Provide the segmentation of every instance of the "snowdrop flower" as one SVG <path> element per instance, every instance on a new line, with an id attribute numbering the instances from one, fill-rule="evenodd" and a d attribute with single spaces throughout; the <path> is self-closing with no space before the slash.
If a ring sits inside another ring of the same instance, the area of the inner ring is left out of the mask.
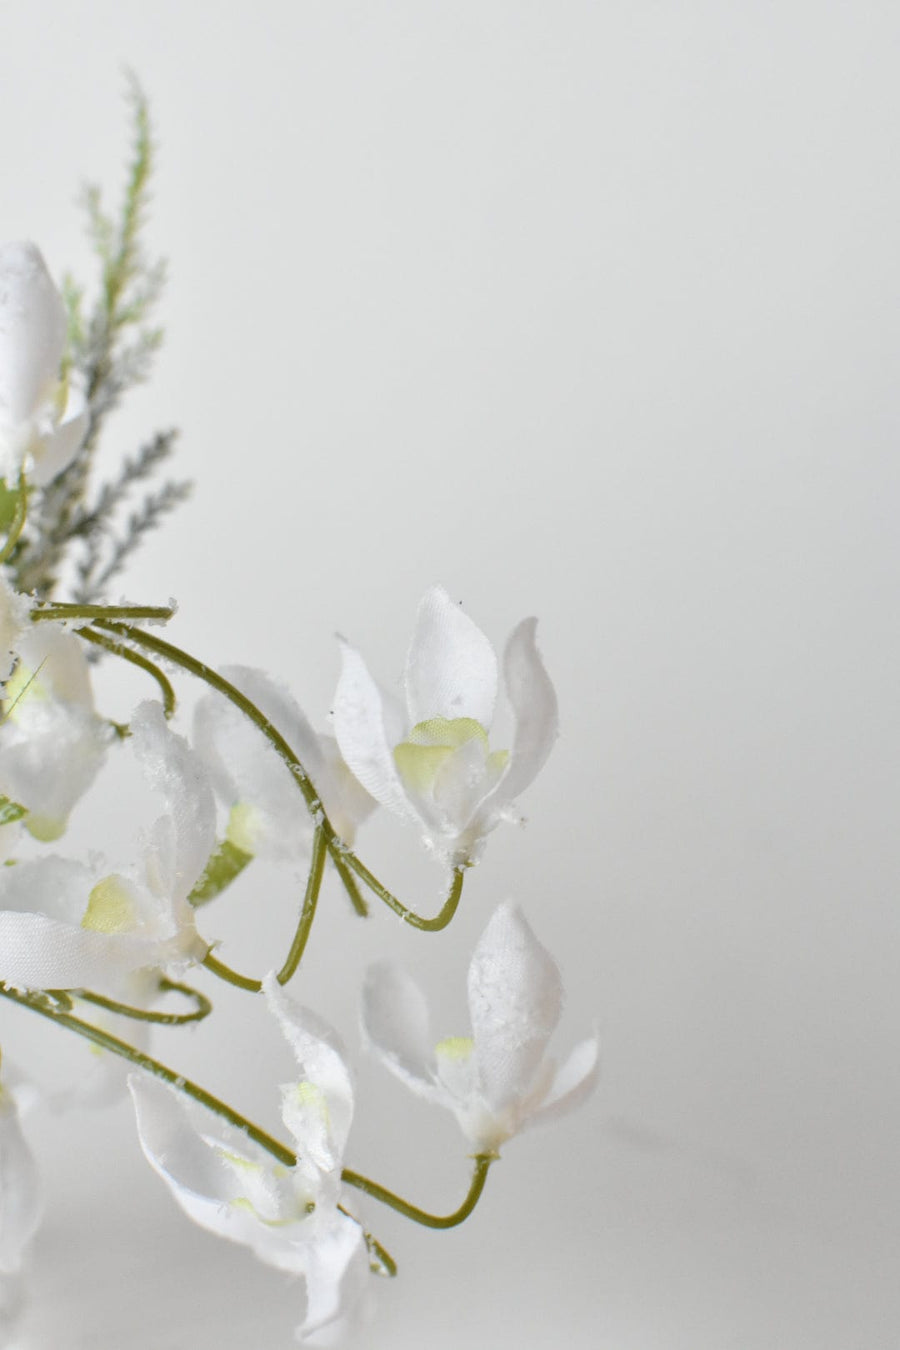
<path id="1" fill-rule="evenodd" d="M 44 487 L 73 460 L 84 440 L 89 426 L 89 413 L 83 393 L 59 380 L 66 340 L 67 320 L 64 302 L 48 271 L 40 251 L 30 242 L 12 242 L 0 246 L 0 478 L 14 484 L 24 463 L 31 482 Z"/>
<path id="2" fill-rule="evenodd" d="M 0 979 L 15 986 L 38 989 L 112 987 L 128 972 L 150 966 L 183 964 L 204 957 L 208 945 L 199 937 L 188 895 L 204 870 L 215 841 L 214 801 L 206 776 L 184 739 L 167 728 L 160 704 L 148 702 L 139 707 L 132 720 L 129 742 L 149 783 L 163 798 L 165 810 L 144 837 L 141 864 L 126 874 L 98 874 L 98 869 L 54 855 L 0 869 Z"/>
<path id="3" fill-rule="evenodd" d="M 512 800 L 529 785 L 547 758 L 557 734 L 557 701 L 535 646 L 536 619 L 524 619 L 509 637 L 503 660 L 506 691 L 516 720 L 512 749 L 490 750 L 488 737 L 497 696 L 498 659 L 487 638 L 438 585 L 428 590 L 421 601 L 403 678 L 405 710 L 379 689 L 357 650 L 342 642 L 342 667 L 334 705 L 334 727 L 340 751 L 353 773 L 377 801 L 423 828 L 426 842 L 455 867 L 477 860 L 484 836 L 503 818 L 513 818 Z"/>
<path id="4" fill-rule="evenodd" d="M 40 1221 L 41 1207 L 37 1167 L 22 1131 L 19 1116 L 19 1080 L 4 1067 L 0 1085 L 0 1277 L 15 1275 L 20 1271 L 29 1245 Z"/>
<path id="5" fill-rule="evenodd" d="M 596 1037 L 581 1042 L 559 1068 L 546 1054 L 547 1045 L 561 1015 L 563 984 L 556 964 L 534 935 L 518 908 L 508 903 L 497 909 L 475 950 L 468 974 L 468 997 L 473 1037 L 452 1037 L 432 1044 L 426 999 L 414 981 L 393 963 L 381 962 L 370 969 L 364 989 L 363 1024 L 368 1043 L 388 1068 L 418 1094 L 453 1111 L 464 1133 L 479 1154 L 496 1152 L 502 1143 L 529 1125 L 556 1117 L 584 1100 L 596 1082 L 598 1051 Z"/>
<path id="6" fill-rule="evenodd" d="M 200 701 L 195 712 L 194 745 L 209 769 L 215 792 L 230 811 L 227 839 L 247 855 L 291 860 L 307 855 L 313 822 L 289 769 L 258 729 L 240 710 L 220 696 L 209 695 Z M 314 784 L 328 818 L 342 840 L 351 845 L 358 826 L 375 807 L 375 802 L 354 778 L 342 759 L 335 738 L 315 733 L 289 691 L 261 671 L 242 666 L 223 667 L 221 674 L 247 696 L 276 728 L 299 757 Z"/>
<path id="7" fill-rule="evenodd" d="M 342 1161 L 353 1113 L 353 1088 L 341 1046 L 334 1032 L 310 1012 L 297 1006 L 270 975 L 264 983 L 266 998 L 300 1066 L 300 1080 L 282 1087 L 282 1118 L 296 1145 L 298 1164 L 290 1168 L 276 1162 L 269 1153 L 211 1113 L 188 1104 L 173 1090 L 141 1074 L 129 1079 L 136 1109 L 139 1138 L 145 1155 L 185 1213 L 208 1231 L 249 1247 L 259 1259 L 283 1271 L 305 1277 L 307 1305 L 297 1337 L 312 1344 L 330 1344 L 358 1304 L 367 1283 L 368 1259 L 363 1230 L 338 1207 Z"/>
<path id="8" fill-rule="evenodd" d="M 25 825 L 36 838 L 47 841 L 58 838 L 64 831 L 72 808 L 97 776 L 113 734 L 111 726 L 95 712 L 87 660 L 78 637 L 53 623 L 30 624 L 16 644 L 17 665 L 3 687 L 2 719 L 0 723 L 0 793 L 28 810 Z"/>

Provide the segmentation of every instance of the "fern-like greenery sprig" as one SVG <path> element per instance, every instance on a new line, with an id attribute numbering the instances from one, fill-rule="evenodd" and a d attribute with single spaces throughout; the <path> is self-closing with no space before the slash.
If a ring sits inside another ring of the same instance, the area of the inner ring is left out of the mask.
<path id="1" fill-rule="evenodd" d="M 150 321 L 167 279 L 165 262 L 148 257 L 143 242 L 155 152 L 147 100 L 134 76 L 128 76 L 128 97 L 132 112 L 133 140 L 121 205 L 115 217 L 105 209 L 99 187 L 89 185 L 82 195 L 92 250 L 101 267 L 96 302 L 88 312 L 84 288 L 67 277 L 63 289 L 69 317 L 65 378 L 77 380 L 85 391 L 90 417 L 88 434 L 72 463 L 46 487 L 32 492 L 28 526 L 9 561 L 19 589 L 46 598 L 53 596 L 72 547 L 77 547 L 75 599 L 96 601 L 150 529 L 189 495 L 190 483 L 170 480 L 146 495 L 116 533 L 115 514 L 132 486 L 151 477 L 172 452 L 176 432 L 160 432 L 88 500 L 92 467 L 102 427 L 128 390 L 147 379 L 163 337 L 162 329 Z"/>

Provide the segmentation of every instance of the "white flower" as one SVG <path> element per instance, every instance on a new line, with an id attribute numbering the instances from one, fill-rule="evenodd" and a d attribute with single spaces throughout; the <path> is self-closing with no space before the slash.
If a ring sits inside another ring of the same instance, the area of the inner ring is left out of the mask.
<path id="1" fill-rule="evenodd" d="M 453 1111 L 466 1137 L 479 1153 L 490 1153 L 526 1126 L 556 1117 L 582 1101 L 596 1083 L 598 1052 L 596 1037 L 581 1042 L 559 1068 L 545 1053 L 560 1016 L 563 999 L 560 972 L 517 908 L 507 902 L 496 911 L 475 949 L 468 975 L 468 998 L 473 1037 L 453 1037 L 432 1043 L 427 1003 L 419 987 L 403 970 L 386 961 L 371 967 L 364 987 L 363 1024 L 368 1043 L 388 1068 L 420 1095 Z"/>
<path id="2" fill-rule="evenodd" d="M 339 748 L 351 770 L 371 795 L 395 813 L 417 822 L 439 856 L 458 866 L 476 859 L 484 836 L 503 818 L 510 818 L 513 799 L 529 785 L 547 758 L 557 734 L 557 701 L 535 646 L 536 619 L 524 619 L 511 634 L 504 655 L 504 682 L 515 720 L 512 750 L 490 750 L 488 737 L 497 695 L 499 662 L 486 636 L 450 599 L 443 587 L 433 586 L 421 600 L 404 673 L 405 710 L 379 689 L 357 650 L 342 642 L 342 669 L 335 698 L 334 725 Z"/>
<path id="3" fill-rule="evenodd" d="M 65 306 L 36 245 L 26 242 L 12 242 L 0 246 L 0 477 L 14 484 L 24 463 L 31 481 L 41 487 L 48 483 L 69 464 L 82 445 L 89 426 L 89 414 L 83 394 L 59 381 L 66 339 L 67 320 Z"/>
<path id="4" fill-rule="evenodd" d="M 3 710 L 0 725 L 0 793 L 27 809 L 26 826 L 37 839 L 54 840 L 64 832 L 70 811 L 92 783 L 103 763 L 113 730 L 95 711 L 88 665 L 80 639 L 52 622 L 29 624 L 16 643 L 17 665 L 3 686 Z"/>
<path id="5" fill-rule="evenodd" d="M 270 975 L 263 984 L 267 998 L 302 1071 L 300 1081 L 282 1087 L 282 1118 L 296 1145 L 298 1164 L 287 1168 L 245 1135 L 209 1112 L 185 1103 L 178 1093 L 145 1076 L 133 1075 L 129 1081 L 135 1103 L 140 1141 L 146 1157 L 187 1215 L 207 1230 L 248 1247 L 263 1261 L 283 1271 L 305 1276 L 307 1305 L 297 1336 L 314 1344 L 329 1344 L 359 1303 L 367 1283 L 368 1259 L 361 1226 L 339 1209 L 341 1164 L 353 1114 L 353 1088 L 341 1046 L 334 1032 L 311 1013 L 296 1006 Z"/>
<path id="6" fill-rule="evenodd" d="M 30 600 L 11 587 L 0 571 L 0 684 L 5 683 L 13 668 L 18 644 L 23 632 L 27 628 L 30 609 Z"/>
<path id="7" fill-rule="evenodd" d="M 0 1088 L 0 1277 L 14 1275 L 21 1269 L 27 1249 L 40 1221 L 41 1213 L 40 1191 L 36 1164 L 23 1134 L 19 1118 L 17 1079 L 4 1067 Z"/>
<path id="8" fill-rule="evenodd" d="M 219 695 L 208 695 L 197 704 L 194 725 L 194 745 L 208 767 L 216 793 L 230 811 L 227 839 L 246 854 L 291 860 L 307 853 L 313 822 L 293 776 L 281 757 L 244 713 Z M 252 701 L 295 751 L 317 790 L 327 816 L 342 840 L 351 845 L 358 825 L 373 810 L 376 804 L 349 772 L 333 737 L 316 734 L 289 691 L 259 670 L 241 666 L 224 667 L 220 673 Z"/>
<path id="9" fill-rule="evenodd" d="M 197 934 L 189 893 L 203 872 L 215 842 L 215 811 L 212 793 L 201 765 L 182 737 L 167 728 L 160 704 L 150 702 L 140 705 L 131 722 L 131 745 L 150 785 L 161 794 L 166 809 L 143 838 L 141 865 L 125 873 L 104 874 L 67 858 L 50 856 L 0 869 L 0 979 L 17 986 L 42 989 L 114 986 L 127 972 L 146 967 L 202 959 L 208 947 Z"/>

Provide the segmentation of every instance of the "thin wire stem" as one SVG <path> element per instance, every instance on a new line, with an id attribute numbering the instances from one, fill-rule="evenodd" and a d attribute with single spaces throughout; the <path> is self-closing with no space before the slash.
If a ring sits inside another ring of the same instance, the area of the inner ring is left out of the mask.
<path id="1" fill-rule="evenodd" d="M 74 620 L 103 621 L 111 619 L 144 620 L 166 621 L 174 616 L 175 610 L 172 606 L 114 606 L 83 604 L 64 602 L 50 602 L 32 611 L 31 617 L 33 621 L 50 620 Z"/>
<path id="2" fill-rule="evenodd" d="M 8 535 L 0 552 L 0 565 L 6 562 L 12 554 L 22 533 L 27 518 L 28 496 L 27 488 L 24 479 L 24 475 L 20 475 L 15 508 Z"/>
<path id="3" fill-rule="evenodd" d="M 212 1003 L 204 994 L 184 984 L 161 978 L 158 985 L 160 993 L 171 992 L 178 992 L 194 1000 L 196 1007 L 194 1012 L 181 1014 L 141 1009 L 108 998 L 87 990 L 77 990 L 69 991 L 78 999 L 130 1019 L 160 1025 L 178 1026 L 200 1021 L 207 1017 L 212 1011 Z"/>
<path id="4" fill-rule="evenodd" d="M 344 860 L 344 856 L 337 849 L 329 849 L 330 856 L 336 871 L 356 913 L 362 917 L 367 917 L 369 912 L 368 905 L 361 893 L 352 872 Z"/>
<path id="5" fill-rule="evenodd" d="M 78 630 L 81 637 L 109 652 L 118 656 L 149 674 L 156 681 L 162 696 L 165 718 L 170 719 L 176 710 L 176 698 L 172 685 L 162 671 L 148 658 L 116 641 L 103 632 L 99 632 L 88 626 Z"/>
<path id="6" fill-rule="evenodd" d="M 323 830 L 320 825 L 314 832 L 311 858 L 306 890 L 300 916 L 294 938 L 284 963 L 276 977 L 279 984 L 284 985 L 291 979 L 300 964 L 311 929 L 321 888 L 327 851 L 327 847 Z"/>
<path id="7" fill-rule="evenodd" d="M 384 1187 L 349 1169 L 342 1170 L 342 1182 L 354 1187 L 423 1226 L 435 1229 L 449 1229 L 462 1223 L 473 1211 L 483 1192 L 489 1168 L 498 1155 L 492 1153 L 475 1155 L 475 1164 L 469 1190 L 464 1200 L 457 1210 L 446 1216 L 436 1216 L 411 1204 Z"/>
<path id="8" fill-rule="evenodd" d="M 222 980 L 234 986 L 253 993 L 259 993 L 262 988 L 262 982 L 257 979 L 243 975 L 235 970 L 208 951 L 200 963 L 213 974 Z"/>
<path id="9" fill-rule="evenodd" d="M 465 868 L 461 867 L 454 868 L 451 884 L 447 896 L 439 913 L 432 918 L 425 918 L 401 903 L 392 893 L 388 891 L 354 853 L 344 852 L 344 857 L 349 868 L 356 872 L 378 898 L 410 925 L 420 931 L 435 932 L 447 927 L 456 913 L 462 895 Z"/>
<path id="10" fill-rule="evenodd" d="M 318 826 L 314 833 L 310 868 L 303 903 L 294 936 L 286 958 L 276 977 L 280 984 L 285 985 L 296 972 L 302 958 L 315 915 L 322 882 L 327 849 L 322 828 Z M 262 990 L 262 981 L 242 974 L 217 958 L 208 951 L 201 964 L 219 978 L 239 988 L 256 993 Z"/>

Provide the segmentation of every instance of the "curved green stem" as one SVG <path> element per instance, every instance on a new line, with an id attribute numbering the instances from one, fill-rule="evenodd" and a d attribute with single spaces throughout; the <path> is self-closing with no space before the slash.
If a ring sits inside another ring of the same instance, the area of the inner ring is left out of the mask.
<path id="1" fill-rule="evenodd" d="M 58 1009 L 51 996 L 22 992 L 0 982 L 0 995 L 46 1017 L 167 1083 L 207 1108 L 236 1128 L 266 1151 L 279 1162 L 288 1167 L 296 1166 L 296 1155 L 272 1136 L 197 1084 L 148 1055 L 96 1026 Z"/>
<path id="2" fill-rule="evenodd" d="M 324 833 L 320 825 L 314 832 L 308 879 L 303 905 L 294 938 L 284 963 L 276 977 L 279 984 L 284 985 L 290 980 L 300 964 L 314 919 L 322 882 L 327 849 Z"/>
<path id="3" fill-rule="evenodd" d="M 114 606 L 83 604 L 64 602 L 49 602 L 32 611 L 31 617 L 33 621 L 48 620 L 85 620 L 98 622 L 113 619 L 166 621 L 174 616 L 175 610 L 172 606 Z"/>
<path id="4" fill-rule="evenodd" d="M 323 831 L 320 825 L 314 833 L 310 866 L 303 903 L 294 936 L 287 956 L 276 977 L 280 984 L 285 985 L 296 972 L 302 958 L 315 915 L 322 882 L 327 849 Z M 217 958 L 209 951 L 203 959 L 202 964 L 219 978 L 239 988 L 256 993 L 261 992 L 262 984 L 260 980 L 241 974 Z"/>
<path id="5" fill-rule="evenodd" d="M 217 977 L 234 986 L 258 994 L 262 988 L 262 982 L 255 978 L 246 976 L 236 971 L 213 955 L 212 951 L 208 951 L 202 961 L 202 965 Z"/>
<path id="6" fill-rule="evenodd" d="M 116 641 L 110 637 L 89 627 L 78 629 L 81 637 L 106 651 L 116 655 L 151 675 L 159 687 L 163 702 L 165 718 L 170 719 L 176 710 L 176 699 L 173 687 L 163 672 L 148 658 Z"/>
<path id="7" fill-rule="evenodd" d="M 345 852 L 343 856 L 348 867 L 358 874 L 378 898 L 410 925 L 421 931 L 433 932 L 442 930 L 450 923 L 457 910 L 463 890 L 465 867 L 454 868 L 451 884 L 447 896 L 439 913 L 432 918 L 424 918 L 400 902 L 392 893 L 388 891 L 354 853 Z"/>
<path id="8" fill-rule="evenodd" d="M 356 913 L 362 917 L 367 917 L 369 912 L 368 905 L 361 893 L 352 872 L 345 862 L 343 853 L 331 847 L 329 850 L 333 865 Z"/>
<path id="9" fill-rule="evenodd" d="M 7 537 L 0 551 L 0 566 L 11 557 L 21 535 L 27 518 L 28 492 L 23 475 L 20 475 L 15 508 Z"/>
<path id="10" fill-rule="evenodd" d="M 86 990 L 77 990 L 69 991 L 78 999 L 130 1019 L 160 1025 L 178 1026 L 203 1020 L 212 1012 L 212 1003 L 204 994 L 184 984 L 161 978 L 158 985 L 160 993 L 171 992 L 181 993 L 194 1000 L 196 1007 L 194 1012 L 180 1014 L 140 1009 Z"/>
<path id="11" fill-rule="evenodd" d="M 460 1207 L 448 1216 L 435 1216 L 411 1204 L 387 1189 L 359 1174 L 348 1169 L 342 1171 L 343 1182 L 360 1190 L 392 1208 L 406 1217 L 426 1227 L 437 1229 L 449 1229 L 461 1223 L 471 1214 L 482 1194 L 490 1166 L 497 1158 L 497 1153 L 475 1155 L 475 1165 L 468 1193 Z"/>

